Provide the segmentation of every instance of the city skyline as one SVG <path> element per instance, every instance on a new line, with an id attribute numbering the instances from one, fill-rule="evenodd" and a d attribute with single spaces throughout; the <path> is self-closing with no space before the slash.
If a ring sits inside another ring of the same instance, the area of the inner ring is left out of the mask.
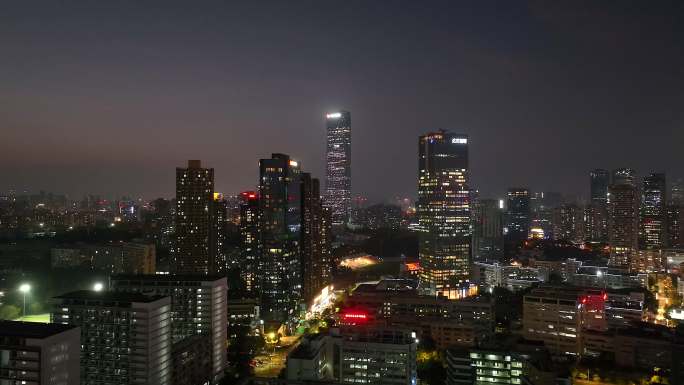
<path id="1" fill-rule="evenodd" d="M 88 193 L 153 197 L 173 195 L 172 168 L 188 159 L 202 159 L 217 171 L 217 192 L 234 193 L 255 188 L 254 164 L 275 151 L 289 154 L 319 178 L 325 175 L 325 112 L 342 109 L 354 112 L 354 192 L 378 201 L 394 196 L 415 196 L 415 168 L 415 136 L 443 127 L 455 129 L 471 137 L 473 185 L 485 196 L 501 197 L 509 186 L 527 186 L 533 191 L 560 191 L 585 196 L 587 169 L 632 167 L 642 175 L 663 171 L 671 181 L 681 178 L 682 153 L 677 148 L 684 135 L 678 104 L 684 83 L 680 67 L 682 52 L 676 47 L 683 28 L 673 20 L 681 4 L 663 2 L 647 11 L 626 5 L 497 5 L 496 22 L 488 4 L 468 5 L 436 3 L 430 8 L 392 6 L 390 15 L 383 4 L 353 3 L 348 9 L 336 10 L 344 22 L 311 34 L 333 9 L 329 5 L 277 7 L 277 20 L 251 5 L 200 7 L 187 14 L 175 3 L 161 13 L 152 7 L 88 7 L 12 5 L 1 16 L 7 60 L 0 64 L 2 130 L 5 135 L 0 152 L 0 190 L 45 190 L 65 193 L 76 198 Z M 350 47 L 342 61 L 333 46 Z M 587 27 L 581 31 L 570 27 L 578 23 Z"/>

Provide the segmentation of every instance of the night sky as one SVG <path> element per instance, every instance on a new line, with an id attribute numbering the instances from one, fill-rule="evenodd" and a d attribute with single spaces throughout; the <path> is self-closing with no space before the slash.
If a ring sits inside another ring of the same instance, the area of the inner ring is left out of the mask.
<path id="1" fill-rule="evenodd" d="M 670 180 L 684 175 L 684 2 L 536 2 L 368 1 L 191 2 L 57 1 L 7 1 L 0 8 L 0 190 L 55 191 L 79 198 L 88 191 L 111 197 L 126 194 L 148 198 L 174 196 L 175 168 L 195 158 L 216 169 L 216 190 L 231 193 L 254 188 L 258 181 L 258 159 L 278 151 L 302 161 L 303 168 L 324 180 L 325 112 L 343 108 L 352 112 L 353 190 L 374 200 L 416 194 L 417 135 L 441 127 L 470 135 L 472 182 L 486 196 L 497 197 L 514 184 L 577 195 L 588 195 L 588 171 L 593 168 L 635 167 L 641 174 L 664 170 Z"/>

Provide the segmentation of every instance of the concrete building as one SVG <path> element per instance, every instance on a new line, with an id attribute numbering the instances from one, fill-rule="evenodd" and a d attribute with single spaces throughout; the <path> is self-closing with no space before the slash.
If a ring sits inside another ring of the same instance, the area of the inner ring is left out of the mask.
<path id="1" fill-rule="evenodd" d="M 506 210 L 505 219 L 505 239 L 512 241 L 520 241 L 528 238 L 530 232 L 531 222 L 531 212 L 530 191 L 526 188 L 509 188 L 507 194 Z"/>
<path id="2" fill-rule="evenodd" d="M 221 270 L 213 254 L 212 242 L 214 193 L 214 168 L 202 168 L 201 160 L 188 160 L 188 168 L 176 168 L 176 207 L 175 226 L 176 240 L 171 255 L 171 271 L 180 274 L 214 274 Z"/>
<path id="3" fill-rule="evenodd" d="M 227 338 L 227 279 L 221 276 L 201 275 L 118 275 L 110 278 L 110 289 L 116 292 L 142 294 L 150 296 L 170 296 L 170 334 L 173 345 L 177 344 L 187 338 L 199 335 L 210 335 L 209 351 L 202 353 L 211 357 L 211 367 L 212 381 L 217 382 L 222 376 L 227 364 L 226 342 Z"/>
<path id="4" fill-rule="evenodd" d="M 465 348 L 452 348 L 446 350 L 447 385 L 480 385 L 503 384 L 540 385 L 550 385 L 555 383 L 555 374 L 548 369 L 547 357 L 548 353 L 542 345 L 537 345 L 534 350 L 520 348 L 516 346 L 504 347 L 500 346 L 464 349 Z"/>
<path id="5" fill-rule="evenodd" d="M 154 244 L 138 242 L 122 242 L 114 244 L 95 245 L 89 244 L 78 244 L 51 249 L 51 267 L 56 268 L 81 268 L 104 271 L 113 274 L 154 274 L 156 270 L 156 250 Z"/>
<path id="6" fill-rule="evenodd" d="M 47 324 L 11 321 L 0 321 L 0 384 L 55 385 L 80 385 L 80 331 L 79 327 L 57 324 Z"/>
<path id="7" fill-rule="evenodd" d="M 417 331 L 419 336 L 430 335 L 440 348 L 445 348 L 454 344 L 466 346 L 472 346 L 478 341 L 483 340 L 492 335 L 494 328 L 494 322 L 493 303 L 480 297 L 473 297 L 456 300 L 449 299 L 443 296 L 431 296 L 419 295 L 417 291 L 409 286 L 391 285 L 387 279 L 377 284 L 362 284 L 347 298 L 344 304 L 344 309 L 358 309 L 373 319 L 382 320 L 388 325 Z M 399 282 L 404 280 L 395 280 Z"/>
<path id="8" fill-rule="evenodd" d="M 415 333 L 405 330 L 375 325 L 358 325 L 335 330 L 328 335 L 313 336 L 304 341 L 288 355 L 286 374 L 287 380 L 327 381 L 341 383 L 362 383 L 384 385 L 417 385 L 417 369 L 416 359 L 417 341 Z"/>
<path id="9" fill-rule="evenodd" d="M 612 266 L 627 269 L 630 267 L 630 262 L 637 250 L 638 246 L 638 239 L 639 199 L 636 186 L 632 183 L 627 183 L 631 180 L 625 176 L 617 179 L 609 188 L 608 202 L 609 214 L 609 233 L 610 255 L 609 264 Z"/>
<path id="10" fill-rule="evenodd" d="M 504 242 L 503 233 L 503 210 L 500 206 L 498 201 L 493 199 L 479 199 L 473 206 L 473 261 L 489 262 L 500 261 L 503 257 Z"/>
<path id="11" fill-rule="evenodd" d="M 658 250 L 666 247 L 668 242 L 667 223 L 667 206 L 668 208 L 666 178 L 664 173 L 651 173 L 643 179 L 641 194 L 640 216 L 639 227 L 639 241 L 640 249 L 651 250 Z"/>
<path id="12" fill-rule="evenodd" d="M 606 293 L 599 290 L 592 290 L 569 287 L 546 286 L 534 289 L 528 294 L 524 296 L 523 309 L 523 337 L 528 340 L 544 342 L 549 351 L 555 354 L 579 355 L 581 351 L 581 337 L 584 329 L 597 330 L 606 330 L 605 307 Z"/>
<path id="13" fill-rule="evenodd" d="M 83 291 L 78 291 L 61 295 L 53 298 L 54 309 L 51 315 L 51 322 L 81 327 L 81 355 L 80 376 L 82 385 L 98 385 L 110 383 L 126 384 L 171 385 L 171 351 L 170 298 L 159 296 L 150 297 L 135 293 L 126 293 Z"/>
<path id="14" fill-rule="evenodd" d="M 302 299 L 301 253 L 300 248 L 302 224 L 301 219 L 301 171 L 299 163 L 285 154 L 272 154 L 271 158 L 259 160 L 260 177 L 259 184 L 259 270 L 258 276 L 261 296 L 261 310 L 265 320 L 293 324 L 298 316 Z"/>

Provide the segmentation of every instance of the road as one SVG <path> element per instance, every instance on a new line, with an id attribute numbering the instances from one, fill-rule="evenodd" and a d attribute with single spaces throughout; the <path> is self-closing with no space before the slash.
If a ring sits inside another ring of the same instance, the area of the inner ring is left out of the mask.
<path id="1" fill-rule="evenodd" d="M 254 376 L 261 377 L 274 378 L 278 376 L 281 370 L 285 368 L 288 354 L 298 346 L 301 336 L 299 335 L 282 337 L 280 341 L 280 345 L 274 349 L 271 347 L 266 349 L 270 353 L 258 355 L 253 359 L 258 363 L 254 369 Z M 263 362 L 260 365 L 259 362 Z"/>

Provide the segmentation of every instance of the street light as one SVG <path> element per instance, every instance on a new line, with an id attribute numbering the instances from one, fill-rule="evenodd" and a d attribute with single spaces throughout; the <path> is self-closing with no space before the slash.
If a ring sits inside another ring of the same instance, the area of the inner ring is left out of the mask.
<path id="1" fill-rule="evenodd" d="M 23 311 L 22 316 L 25 317 L 26 315 L 26 295 L 30 293 L 31 287 L 28 283 L 25 283 L 20 285 L 19 290 L 23 295 Z"/>
<path id="2" fill-rule="evenodd" d="M 102 283 L 98 282 L 93 285 L 93 289 L 95 292 L 99 292 L 103 290 L 104 286 Z"/>

